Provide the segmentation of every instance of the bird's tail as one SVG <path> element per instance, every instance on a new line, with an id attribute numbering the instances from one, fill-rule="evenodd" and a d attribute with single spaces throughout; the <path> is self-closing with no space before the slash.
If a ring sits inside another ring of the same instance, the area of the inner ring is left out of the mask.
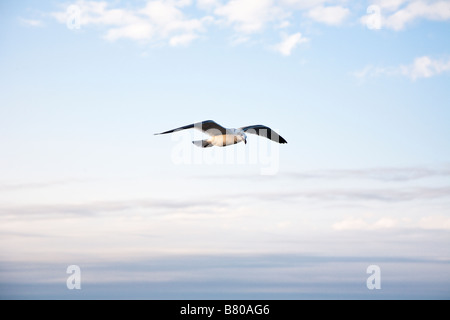
<path id="1" fill-rule="evenodd" d="M 197 146 L 200 147 L 204 148 L 208 148 L 214 146 L 207 140 L 200 140 L 198 141 L 193 141 L 192 143 Z"/>

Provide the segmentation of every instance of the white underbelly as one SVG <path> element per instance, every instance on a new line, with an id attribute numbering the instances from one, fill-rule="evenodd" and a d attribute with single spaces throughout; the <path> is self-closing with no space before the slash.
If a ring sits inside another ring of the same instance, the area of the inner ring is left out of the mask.
<path id="1" fill-rule="evenodd" d="M 224 135 L 214 136 L 207 140 L 209 141 L 215 146 L 219 146 L 219 147 L 231 145 L 241 142 L 243 142 L 242 141 L 239 136 L 227 134 L 228 135 Z"/>

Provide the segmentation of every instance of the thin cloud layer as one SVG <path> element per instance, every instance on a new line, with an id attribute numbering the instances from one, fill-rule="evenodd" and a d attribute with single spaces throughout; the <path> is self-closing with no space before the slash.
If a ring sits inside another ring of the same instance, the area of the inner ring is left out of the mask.
<path id="1" fill-rule="evenodd" d="M 261 193 L 253 195 L 261 201 L 273 201 L 296 200 L 304 199 L 324 202 L 331 201 L 331 202 L 338 201 L 350 204 L 360 202 L 371 202 L 390 203 L 416 201 L 427 201 L 435 199 L 446 199 L 450 197 L 450 187 L 434 188 L 419 187 L 415 188 L 393 189 L 388 188 L 372 189 L 331 189 L 319 190 L 276 193 Z"/>
<path id="2" fill-rule="evenodd" d="M 0 206 L 0 218 L 8 220 L 23 219 L 62 219 L 70 217 L 92 217 L 107 214 L 141 211 L 157 214 L 161 212 L 167 215 L 175 215 L 180 213 L 192 215 L 192 210 L 213 214 L 228 207 L 234 207 L 242 205 L 242 201 L 257 200 L 258 204 L 267 203 L 275 203 L 288 201 L 320 201 L 321 203 L 334 202 L 353 204 L 360 202 L 369 203 L 388 203 L 422 201 L 430 201 L 436 199 L 450 199 L 450 187 L 430 188 L 422 187 L 414 188 L 386 188 L 372 189 L 332 188 L 311 190 L 305 191 L 301 190 L 289 192 L 265 192 L 236 194 L 232 192 L 225 194 L 221 193 L 208 196 L 208 200 L 184 200 L 180 198 L 163 200 L 150 199 L 144 200 L 89 202 L 78 204 L 56 204 L 48 205 L 42 204 L 19 206 Z"/>
<path id="3" fill-rule="evenodd" d="M 251 36 L 258 35 L 282 28 L 297 28 L 298 24 L 293 21 L 294 12 L 305 12 L 303 19 L 335 26 L 341 24 L 348 16 L 351 10 L 340 5 L 324 7 L 324 1 L 286 1 L 264 0 L 232 0 L 228 1 L 206 0 L 199 0 L 195 2 L 190 0 L 179 1 L 169 0 L 148 0 L 142 8 L 128 7 L 122 8 L 104 1 L 93 1 L 79 0 L 70 6 L 77 8 L 78 16 L 66 8 L 61 11 L 50 13 L 61 24 L 66 24 L 75 19 L 80 28 L 99 27 L 103 32 L 103 39 L 112 42 L 125 39 L 141 42 L 160 43 L 175 46 L 187 45 L 207 34 L 208 30 L 213 26 L 231 29 L 234 34 L 231 41 L 232 45 L 248 42 Z M 298 30 L 291 30 L 291 35 L 275 45 L 276 51 L 285 56 L 290 55 L 296 46 L 306 40 Z"/>
<path id="4" fill-rule="evenodd" d="M 434 1 L 414 0 L 374 0 L 373 5 L 378 9 L 361 18 L 361 22 L 365 25 L 370 22 L 374 15 L 377 15 L 376 19 L 379 19 L 380 27 L 397 31 L 403 30 L 408 26 L 419 20 L 442 21 L 446 21 L 450 20 L 450 2 L 441 0 Z"/>
<path id="5" fill-rule="evenodd" d="M 376 19 L 377 29 L 384 28 L 396 31 L 403 30 L 417 20 L 450 21 L 450 3 L 446 1 L 396 0 L 374 0 L 371 7 L 378 9 L 360 12 L 361 8 L 352 6 L 346 1 L 311 0 L 307 1 L 293 0 L 231 0 L 227 1 L 209 0 L 147 0 L 142 7 L 129 7 L 121 8 L 105 1 L 93 1 L 79 0 L 73 4 L 79 11 L 78 18 L 65 8 L 61 11 L 50 14 L 60 23 L 67 24 L 70 19 L 77 19 L 81 28 L 99 27 L 102 31 L 104 39 L 112 42 L 125 39 L 141 42 L 163 44 L 175 47 L 188 45 L 200 38 L 207 38 L 209 30 L 214 27 L 229 29 L 233 32 L 230 43 L 234 45 L 248 42 L 253 37 L 258 36 L 272 42 L 270 33 L 281 28 L 289 29 L 290 38 L 272 46 L 283 56 L 290 56 L 299 41 L 299 26 L 306 21 L 323 24 L 334 27 L 341 26 L 352 17 L 367 26 L 372 25 Z M 357 73 L 358 76 L 400 73 L 416 79 L 442 72 L 442 67 L 434 66 L 422 71 L 418 70 L 378 68 L 369 66 Z M 41 26 L 42 22 L 31 19 L 23 19 L 23 23 L 33 26 Z"/>
<path id="6" fill-rule="evenodd" d="M 25 25 L 31 27 L 40 27 L 44 26 L 44 25 L 43 21 L 35 19 L 31 19 L 19 18 L 19 22 L 23 25 Z"/>
<path id="7" fill-rule="evenodd" d="M 225 24 L 230 25 L 238 32 L 249 34 L 262 31 L 266 25 L 270 22 L 276 21 L 286 17 L 287 13 L 284 12 L 282 8 L 276 6 L 274 0 L 232 0 L 217 8 L 214 12 L 217 16 L 223 18 Z"/>
<path id="8" fill-rule="evenodd" d="M 415 59 L 413 63 L 409 65 L 402 65 L 394 67 L 382 67 L 369 65 L 360 70 L 353 73 L 356 78 L 363 80 L 369 78 L 373 78 L 383 76 L 389 77 L 396 76 L 404 76 L 414 81 L 416 80 L 429 78 L 441 75 L 442 74 L 450 72 L 450 59 L 437 59 L 427 56 L 423 56 Z"/>
<path id="9" fill-rule="evenodd" d="M 414 221 L 413 220 L 401 219 L 390 217 L 384 217 L 377 220 L 372 220 L 367 218 L 355 217 L 346 218 L 333 224 L 332 228 L 337 231 L 377 231 L 389 229 L 410 229 L 435 230 L 450 231 L 450 218 L 440 215 L 430 215 Z"/>
<path id="10" fill-rule="evenodd" d="M 280 53 L 284 56 L 290 56 L 293 50 L 299 45 L 303 43 L 306 43 L 310 40 L 304 37 L 303 37 L 301 33 L 296 33 L 291 35 L 283 34 L 282 35 L 283 40 L 278 44 L 274 46 L 274 49 Z"/>
<path id="11" fill-rule="evenodd" d="M 281 173 L 279 175 L 280 177 L 290 179 L 296 179 L 305 181 L 318 179 L 327 181 L 342 180 L 371 180 L 385 182 L 406 182 L 429 178 L 445 178 L 450 176 L 450 169 L 448 166 L 432 167 L 424 167 L 419 166 L 415 167 L 407 167 L 403 168 L 399 167 L 384 167 L 361 169 L 343 169 L 304 171 L 297 171 Z M 251 177 L 243 175 L 235 176 L 226 175 L 226 176 L 215 175 L 213 176 L 197 177 L 203 179 L 245 179 L 247 180 L 252 178 L 260 180 L 265 179 L 261 176 L 251 176 Z"/>
<path id="12" fill-rule="evenodd" d="M 116 41 L 120 39 L 129 39 L 139 41 L 151 41 L 155 42 L 162 41 L 172 46 L 184 45 L 199 37 L 200 34 L 206 31 L 206 25 L 212 22 L 213 18 L 209 16 L 202 16 L 198 18 L 190 18 L 184 13 L 182 9 L 191 4 L 191 1 L 166 1 L 162 0 L 154 1 L 148 1 L 144 8 L 113 8 L 109 3 L 105 2 L 85 1 L 81 0 L 73 4 L 79 8 L 79 16 L 70 17 L 66 11 L 55 12 L 51 15 L 61 23 L 67 23 L 69 18 L 78 19 L 79 27 L 88 27 L 93 25 L 105 27 L 107 30 L 103 37 L 109 41 Z"/>
<path id="13" fill-rule="evenodd" d="M 168 211 L 173 214 L 179 211 L 187 210 L 200 207 L 205 208 L 209 208 L 219 206 L 226 206 L 226 204 L 214 199 L 210 200 L 187 201 L 181 200 L 159 200 L 154 199 L 150 200 L 139 200 L 94 202 L 90 202 L 79 204 L 55 204 L 49 205 L 41 204 L 21 206 L 0 206 L 0 218 L 9 219 L 21 219 L 25 218 L 30 219 L 62 219 L 70 217 L 91 217 L 103 214 L 111 214 L 117 212 L 123 212 L 139 210 L 159 210 Z"/>
<path id="14" fill-rule="evenodd" d="M 333 26 L 337 26 L 341 25 L 350 14 L 350 9 L 340 6 L 330 6 L 326 7 L 322 6 L 318 6 L 310 10 L 307 15 L 312 19 L 318 22 Z"/>
<path id="15" fill-rule="evenodd" d="M 407 76 L 413 80 L 416 80 L 422 78 L 428 78 L 439 75 L 445 72 L 450 72 L 450 59 L 445 60 L 441 60 L 433 59 L 427 56 L 416 58 L 413 64 L 409 66 L 401 66 L 401 73 Z"/>
<path id="16" fill-rule="evenodd" d="M 362 179 L 375 180 L 387 182 L 392 182 L 411 181 L 428 178 L 439 177 L 446 177 L 450 176 L 450 169 L 446 167 L 437 168 L 419 167 L 397 168 L 393 167 L 381 168 L 356 169 L 352 170 L 326 170 L 306 172 L 296 172 L 289 174 L 290 177 L 300 179 L 325 179 L 329 180 L 358 179 Z"/>

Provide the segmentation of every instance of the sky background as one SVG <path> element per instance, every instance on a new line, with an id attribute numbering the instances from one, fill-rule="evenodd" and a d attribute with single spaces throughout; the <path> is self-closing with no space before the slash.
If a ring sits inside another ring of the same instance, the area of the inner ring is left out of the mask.
<path id="1" fill-rule="evenodd" d="M 368 1 L 324 0 L 257 0 L 39 1 L 0 1 L 0 299 L 336 299 L 450 299 L 450 42 L 450 1 L 418 0 L 372 0 Z M 153 134 L 211 118 L 227 128 L 263 124 L 273 128 L 289 142 L 284 146 L 256 136 L 249 136 L 248 143 L 222 148 L 199 149 L 190 142 L 204 136 L 191 130 L 157 137 Z M 77 264 L 81 270 L 81 290 L 68 290 L 66 268 Z M 369 290 L 366 285 L 369 265 L 381 267 L 381 290 Z"/>

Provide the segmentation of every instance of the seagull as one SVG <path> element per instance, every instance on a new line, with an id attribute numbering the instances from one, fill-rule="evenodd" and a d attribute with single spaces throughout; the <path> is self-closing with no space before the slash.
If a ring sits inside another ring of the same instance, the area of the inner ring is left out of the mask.
<path id="1" fill-rule="evenodd" d="M 155 135 L 161 135 L 194 128 L 202 131 L 210 135 L 211 137 L 205 140 L 193 141 L 193 144 L 199 147 L 206 148 L 214 146 L 223 147 L 236 144 L 244 141 L 247 145 L 247 137 L 246 133 L 254 134 L 265 137 L 273 141 L 283 144 L 287 143 L 287 141 L 274 131 L 268 127 L 263 125 L 254 125 L 237 128 L 225 128 L 218 124 L 212 120 L 208 120 L 188 125 L 171 130 L 160 133 L 156 133 Z"/>

